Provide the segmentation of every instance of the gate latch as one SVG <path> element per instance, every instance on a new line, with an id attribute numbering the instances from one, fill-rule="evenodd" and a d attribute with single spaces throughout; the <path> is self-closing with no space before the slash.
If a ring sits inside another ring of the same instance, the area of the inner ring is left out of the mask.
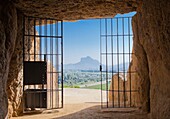
<path id="1" fill-rule="evenodd" d="M 100 73 L 102 70 L 102 65 L 100 65 Z"/>

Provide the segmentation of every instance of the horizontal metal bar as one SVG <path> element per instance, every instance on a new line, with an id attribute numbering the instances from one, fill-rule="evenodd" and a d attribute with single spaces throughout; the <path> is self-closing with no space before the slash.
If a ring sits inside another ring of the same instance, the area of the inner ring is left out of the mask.
<path id="1" fill-rule="evenodd" d="M 124 73 L 123 71 L 116 72 L 108 71 L 110 72 L 106 71 L 109 73 Z M 125 72 L 125 75 L 127 73 L 137 73 L 137 71 L 132 71 L 130 72 Z M 107 72 L 105 71 L 100 71 L 105 73 Z M 114 66 L 113 65 L 113 67 L 114 67 Z"/>
<path id="2" fill-rule="evenodd" d="M 124 92 L 124 90 L 108 90 L 106 91 L 113 92 Z M 125 90 L 125 92 L 138 92 L 138 90 Z M 104 89 L 104 91 L 105 91 L 105 90 Z"/>
<path id="3" fill-rule="evenodd" d="M 60 54 L 24 54 L 27 55 L 62 55 Z"/>
<path id="4" fill-rule="evenodd" d="M 101 55 L 134 55 L 136 53 L 101 53 Z"/>
<path id="5" fill-rule="evenodd" d="M 46 72 L 49 73 L 62 73 L 60 72 Z"/>
<path id="6" fill-rule="evenodd" d="M 61 89 L 52 89 L 54 90 L 50 89 L 45 90 L 47 91 L 26 91 L 25 89 L 24 93 L 28 94 L 32 94 L 32 93 L 36 94 L 37 93 L 50 92 L 58 92 L 63 90 Z M 34 89 L 34 88 L 33 87 L 33 89 Z"/>
<path id="7" fill-rule="evenodd" d="M 25 37 L 29 37 L 27 36 L 32 37 L 42 37 L 49 38 L 47 37 L 51 38 L 64 38 L 61 36 L 50 36 L 38 35 L 29 35 L 25 34 Z M 53 40 L 54 39 L 52 39 L 52 40 Z"/>
<path id="8" fill-rule="evenodd" d="M 101 35 L 101 37 L 108 37 L 121 36 L 133 36 L 133 34 L 126 34 L 124 35 Z M 104 38 L 104 40 L 105 40 L 105 39 Z"/>

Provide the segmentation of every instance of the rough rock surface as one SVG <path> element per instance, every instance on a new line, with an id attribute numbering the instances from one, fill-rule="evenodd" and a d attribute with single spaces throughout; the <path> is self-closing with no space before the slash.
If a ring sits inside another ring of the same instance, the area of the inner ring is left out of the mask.
<path id="1" fill-rule="evenodd" d="M 0 50 L 1 48 L 0 53 L 0 119 L 4 119 L 7 118 L 8 108 L 8 103 L 6 90 L 6 86 L 8 77 L 10 61 L 12 56 L 12 54 L 14 50 L 17 33 L 17 12 L 14 6 L 11 4 L 5 1 L 1 1 L 0 8 Z"/>
<path id="2" fill-rule="evenodd" d="M 109 90 L 110 90 L 109 93 L 109 102 L 113 102 L 114 100 L 114 104 L 117 106 L 118 106 L 118 102 L 123 105 L 125 103 L 123 102 L 127 100 L 127 95 L 126 93 L 124 98 L 124 94 L 123 91 L 127 89 L 125 89 L 126 87 L 126 83 L 128 82 L 124 81 L 124 77 L 123 74 L 116 74 L 112 76 L 111 84 Z M 118 90 L 120 91 L 118 95 Z"/>
<path id="3" fill-rule="evenodd" d="M 132 60 L 129 67 L 128 71 L 129 73 L 127 73 L 127 81 L 126 90 L 128 91 L 132 90 L 130 91 L 132 91 L 131 93 L 129 92 L 127 94 L 128 100 L 128 104 L 133 107 L 133 106 L 136 107 L 141 107 L 140 95 L 139 91 L 140 93 L 140 87 L 139 89 L 140 85 L 140 79 L 137 72 L 136 71 L 137 67 L 138 69 L 137 59 L 134 52 L 134 50 L 132 51 L 134 54 L 132 56 Z M 133 73 L 130 73 L 131 71 Z"/>
<path id="4" fill-rule="evenodd" d="M 8 115 L 9 117 L 13 116 L 17 116 L 21 114 L 22 110 L 22 104 L 21 106 L 22 96 L 22 82 L 23 78 L 22 67 L 22 37 L 23 39 L 22 34 L 22 17 L 18 15 L 18 20 L 17 18 L 18 24 L 17 37 L 16 42 L 16 46 L 13 54 L 11 59 L 8 78 L 7 84 L 8 102 Z"/>
<path id="5" fill-rule="evenodd" d="M 23 41 L 23 21 L 22 16 L 19 12 L 18 14 L 17 21 L 18 25 L 17 34 L 16 44 L 14 52 L 13 52 L 10 64 L 8 79 L 7 84 L 8 102 L 8 117 L 21 115 L 23 110 L 22 96 L 23 94 L 23 72 L 22 68 L 23 58 L 23 45 L 22 47 Z M 29 51 L 30 55 L 31 54 L 33 54 L 34 50 L 34 38 L 31 37 L 30 39 L 26 38 L 25 41 L 25 51 Z M 36 49 L 39 49 L 39 38 L 36 38 Z M 27 60 L 29 57 L 30 61 L 34 61 L 34 58 L 33 55 L 29 56 L 31 57 L 25 56 Z M 33 28 L 31 28 L 29 32 L 32 33 L 33 33 Z M 36 58 L 35 60 L 38 60 L 39 58 L 38 56 L 34 57 Z M 28 31 L 29 30 L 25 29 L 25 33 L 28 33 Z M 36 50 L 36 54 L 40 53 L 39 52 L 39 50 Z M 28 24 L 26 24 L 26 27 L 28 27 Z M 29 25 L 30 27 L 33 25 Z M 37 32 L 36 33 L 37 35 Z"/>
<path id="6" fill-rule="evenodd" d="M 140 0 L 63 0 L 38 0 L 13 0 L 13 1 L 19 9 L 23 11 L 25 15 L 30 16 L 35 16 L 49 18 L 54 18 L 64 20 L 74 20 L 92 18 L 111 17 L 115 16 L 117 12 L 118 13 L 125 13 L 133 11 L 136 11 L 137 5 Z"/>
<path id="7" fill-rule="evenodd" d="M 170 36 L 170 14 L 169 16 L 170 11 L 169 7 L 170 5 L 170 1 L 168 0 L 162 0 L 164 1 L 156 0 L 143 0 L 143 2 L 142 6 L 138 9 L 138 13 L 137 14 L 133 19 L 134 37 L 135 37 L 134 42 L 134 48 L 138 61 L 138 65 L 139 75 L 141 79 L 140 83 L 141 89 L 141 100 L 146 102 L 143 102 L 142 107 L 148 107 L 149 110 L 149 104 L 150 106 L 151 118 L 154 119 L 169 119 L 170 117 L 170 85 L 169 87 L 170 81 L 170 75 L 169 77 L 170 71 Z M 148 101 L 145 100 L 147 99 Z"/>
<path id="8" fill-rule="evenodd" d="M 150 85 L 149 70 L 148 61 L 146 53 L 146 51 L 143 47 L 143 46 L 140 42 L 140 40 L 143 40 L 143 37 L 138 36 L 142 34 L 142 33 L 138 31 L 139 25 L 135 22 L 137 22 L 136 17 L 137 15 L 133 17 L 133 24 L 132 22 L 133 27 L 134 39 L 133 46 L 135 55 L 137 59 L 137 63 L 136 61 L 138 67 L 136 67 L 136 71 L 138 75 L 140 80 L 139 82 L 140 86 L 139 84 L 139 90 L 141 102 L 141 107 L 143 111 L 148 112 L 149 112 L 150 108 L 149 105 L 150 107 L 150 98 L 149 100 L 150 94 Z"/>

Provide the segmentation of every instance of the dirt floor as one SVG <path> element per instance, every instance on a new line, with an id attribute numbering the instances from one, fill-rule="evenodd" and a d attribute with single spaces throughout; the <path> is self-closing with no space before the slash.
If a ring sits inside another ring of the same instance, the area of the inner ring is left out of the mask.
<path id="1" fill-rule="evenodd" d="M 101 109 L 100 102 L 100 90 L 86 89 L 77 89 L 73 88 L 71 89 L 64 89 L 64 107 L 63 109 L 51 110 L 45 111 L 41 113 L 33 113 L 27 114 L 23 116 L 18 117 L 14 117 L 11 119 L 148 119 L 147 115 L 142 113 L 137 109 L 130 109 L 132 108 L 125 109 L 121 108 L 121 109 L 116 108 L 114 109 Z"/>

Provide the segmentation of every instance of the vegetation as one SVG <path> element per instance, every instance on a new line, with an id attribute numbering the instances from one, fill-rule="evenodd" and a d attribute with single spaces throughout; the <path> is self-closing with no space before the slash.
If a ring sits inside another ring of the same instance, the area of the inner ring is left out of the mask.
<path id="1" fill-rule="evenodd" d="M 101 88 L 101 84 L 97 84 L 99 85 L 88 86 L 83 88 L 90 89 L 96 89 L 100 90 Z M 106 90 L 106 84 L 102 84 L 102 90 Z M 109 84 L 108 87 L 109 89 Z"/>
<path id="2" fill-rule="evenodd" d="M 80 88 L 80 86 L 76 85 L 73 86 L 65 85 L 64 84 L 63 88 Z"/>
<path id="3" fill-rule="evenodd" d="M 99 71 L 95 71 L 85 70 L 87 71 L 81 70 L 68 70 L 64 71 L 64 79 L 63 84 L 64 82 L 64 88 L 81 88 L 96 89 L 101 89 L 101 83 L 100 85 L 101 79 L 101 73 Z M 102 90 L 106 90 L 106 84 L 103 84 L 102 86 Z M 105 79 L 106 75 L 107 74 L 102 74 L 103 79 Z M 112 76 L 111 75 L 113 74 L 109 74 L 109 76 L 110 80 Z M 108 87 L 109 89 L 109 86 Z"/>
<path id="4" fill-rule="evenodd" d="M 71 86 L 78 85 L 82 85 L 92 83 L 100 82 L 101 78 L 100 80 L 100 72 L 94 72 L 86 71 L 88 72 L 75 70 L 74 71 L 70 70 L 67 71 L 65 71 L 64 74 L 64 85 Z"/>

